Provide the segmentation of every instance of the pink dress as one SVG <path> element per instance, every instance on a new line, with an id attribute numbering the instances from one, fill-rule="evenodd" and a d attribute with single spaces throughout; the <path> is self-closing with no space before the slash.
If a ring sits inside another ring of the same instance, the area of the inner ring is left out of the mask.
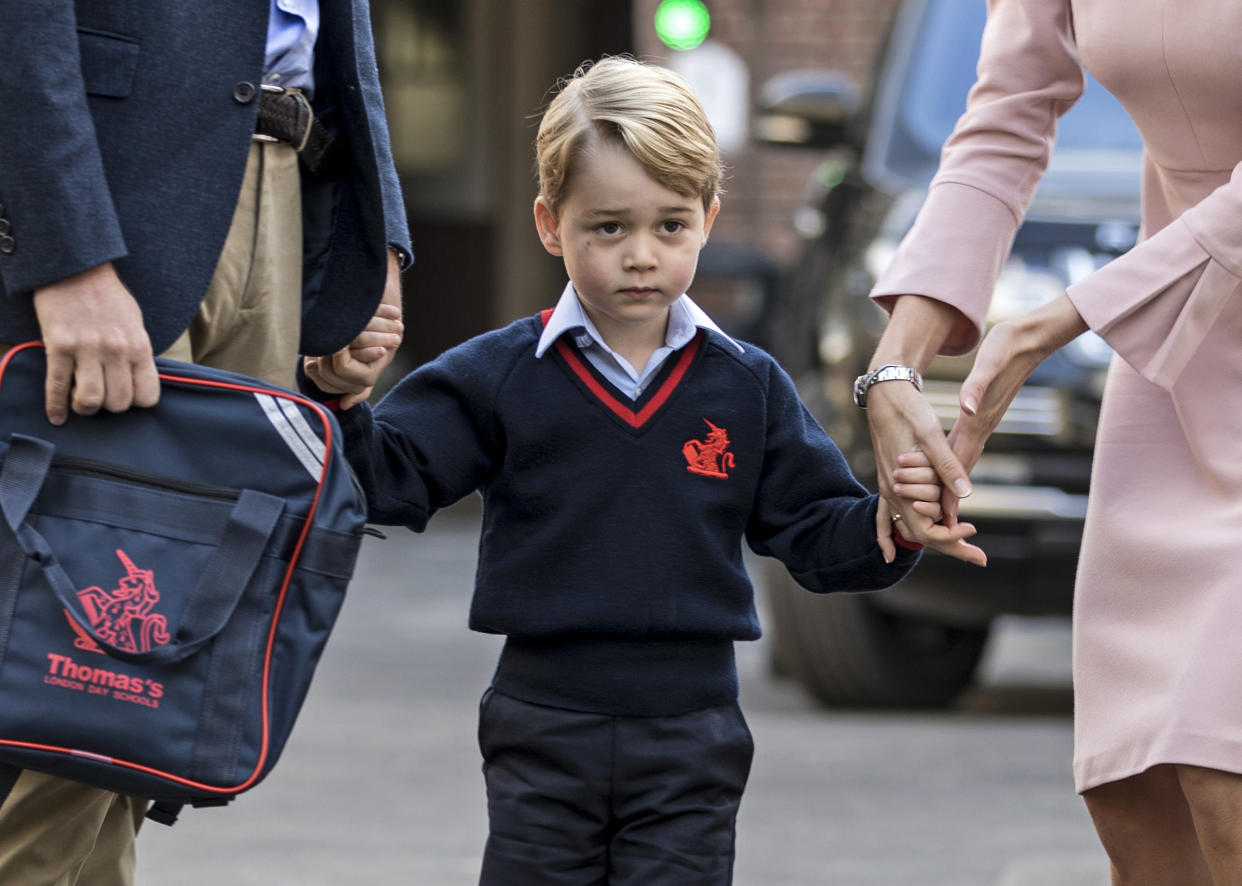
<path id="1" fill-rule="evenodd" d="M 1081 94 L 1083 65 L 1124 104 L 1145 139 L 1143 239 L 1133 250 L 1069 289 L 1069 296 L 1087 323 L 1115 348 L 1100 421 L 1074 610 L 1075 780 L 1079 791 L 1133 775 L 1159 763 L 1185 763 L 1242 772 L 1242 476 L 1242 6 L 1235 0 L 990 0 L 979 74 L 967 111 L 947 145 L 919 221 L 874 289 L 873 298 L 918 292 L 957 306 L 965 316 L 944 349 L 952 354 L 976 344 L 996 276 L 1044 166 L 1056 118 Z"/>

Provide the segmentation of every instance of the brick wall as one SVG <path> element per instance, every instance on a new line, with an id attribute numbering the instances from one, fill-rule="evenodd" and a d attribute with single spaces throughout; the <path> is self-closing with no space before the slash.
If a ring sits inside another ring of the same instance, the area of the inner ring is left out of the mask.
<path id="1" fill-rule="evenodd" d="M 748 65 L 752 98 L 768 78 L 786 71 L 804 68 L 831 68 L 849 72 L 865 90 L 875 52 L 899 0 L 706 0 L 713 17 L 709 39 L 725 44 L 739 54 Z M 713 233 L 714 242 L 748 244 L 783 265 L 797 252 L 798 244 L 791 218 L 801 199 L 807 180 L 822 156 L 814 151 L 751 144 L 725 157 L 729 171 L 723 208 Z M 634 48 L 639 55 L 656 61 L 667 60 L 670 52 L 657 40 L 651 23 L 659 0 L 635 0 Z"/>

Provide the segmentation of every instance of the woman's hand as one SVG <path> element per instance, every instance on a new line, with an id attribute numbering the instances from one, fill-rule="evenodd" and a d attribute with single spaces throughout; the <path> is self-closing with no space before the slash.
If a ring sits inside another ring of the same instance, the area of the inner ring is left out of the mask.
<path id="1" fill-rule="evenodd" d="M 974 533 L 974 527 L 956 524 L 956 497 L 970 494 L 969 476 L 945 438 L 940 422 L 924 396 L 910 383 L 898 380 L 874 384 L 867 393 L 867 414 L 876 461 L 876 473 L 882 501 L 881 511 L 886 520 L 890 514 L 901 516 L 900 530 L 904 539 L 931 547 L 951 556 L 980 565 L 987 563 L 983 550 L 964 541 Z M 942 302 L 916 295 L 904 295 L 895 300 L 892 316 L 870 365 L 893 363 L 924 369 L 961 316 L 956 309 Z M 945 498 L 954 497 L 953 507 L 944 509 L 942 522 L 931 521 L 912 507 L 912 503 L 893 492 L 893 477 L 900 455 L 916 449 L 925 454 L 945 492 Z M 887 554 L 891 543 L 891 527 L 877 526 L 881 546 Z"/>
<path id="2" fill-rule="evenodd" d="M 1088 329 L 1066 294 L 1021 319 L 999 323 L 991 329 L 980 346 L 971 371 L 961 387 L 960 398 L 961 413 L 949 436 L 949 443 L 962 464 L 969 469 L 974 466 L 988 438 L 1035 367 L 1050 354 Z"/>
<path id="3" fill-rule="evenodd" d="M 867 397 L 868 415 L 877 463 L 877 475 L 884 507 L 880 511 L 902 517 L 899 527 L 904 538 L 976 565 L 986 565 L 986 554 L 979 548 L 966 542 L 976 531 L 973 526 L 956 522 L 956 499 L 960 493 L 945 487 L 944 477 L 951 477 L 967 495 L 970 488 L 966 474 L 949 445 L 931 406 L 917 389 L 902 380 L 872 385 Z M 898 494 L 894 488 L 894 476 L 902 454 L 917 449 L 934 469 L 935 481 L 944 498 L 953 500 L 953 519 L 939 522 L 948 512 L 931 519 L 913 507 L 913 501 Z M 881 547 L 887 552 L 885 542 L 881 539 Z"/>
<path id="4" fill-rule="evenodd" d="M 895 556 L 894 530 L 900 531 L 903 539 L 910 540 L 912 536 L 934 534 L 942 527 L 935 526 L 942 521 L 942 488 L 939 477 L 925 453 L 916 449 L 899 455 L 892 477 L 892 489 L 902 502 L 910 507 L 908 514 L 894 514 L 887 501 L 881 498 L 877 512 L 877 537 L 886 562 L 891 563 Z M 955 549 L 966 555 L 960 559 L 986 566 L 986 557 L 979 558 L 974 552 L 982 553 L 978 548 L 965 544 L 964 539 L 974 535 L 977 531 L 971 523 L 956 523 L 953 529 L 954 540 L 948 553 L 955 555 Z"/>

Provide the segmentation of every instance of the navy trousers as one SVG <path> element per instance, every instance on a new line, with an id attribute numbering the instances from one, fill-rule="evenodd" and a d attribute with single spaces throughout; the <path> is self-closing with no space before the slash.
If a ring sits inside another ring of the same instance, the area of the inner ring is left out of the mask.
<path id="1" fill-rule="evenodd" d="M 480 704 L 479 742 L 483 756 L 490 825 L 480 881 L 480 886 L 726 886 L 732 882 L 736 816 L 753 757 L 753 740 L 737 703 L 668 717 L 634 718 L 575 712 L 528 703 L 489 689 Z"/>

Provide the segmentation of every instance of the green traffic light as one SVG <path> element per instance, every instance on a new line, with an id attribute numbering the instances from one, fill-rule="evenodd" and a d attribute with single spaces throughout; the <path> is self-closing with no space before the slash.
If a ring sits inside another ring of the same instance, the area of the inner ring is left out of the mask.
<path id="1" fill-rule="evenodd" d="M 701 0 L 662 0 L 655 13 L 654 25 L 657 36 L 668 47 L 675 50 L 689 50 L 701 45 L 710 30 L 710 12 Z"/>

